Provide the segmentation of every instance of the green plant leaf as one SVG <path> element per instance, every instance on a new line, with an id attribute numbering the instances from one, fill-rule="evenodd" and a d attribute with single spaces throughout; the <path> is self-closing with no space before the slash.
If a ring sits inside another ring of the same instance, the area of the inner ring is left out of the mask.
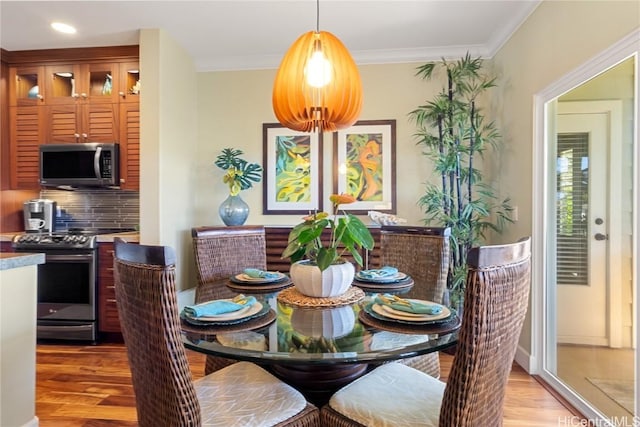
<path id="1" fill-rule="evenodd" d="M 317 265 L 321 271 L 325 270 L 332 264 L 336 261 L 337 257 L 337 252 L 335 248 L 321 248 L 318 252 L 316 261 Z"/>

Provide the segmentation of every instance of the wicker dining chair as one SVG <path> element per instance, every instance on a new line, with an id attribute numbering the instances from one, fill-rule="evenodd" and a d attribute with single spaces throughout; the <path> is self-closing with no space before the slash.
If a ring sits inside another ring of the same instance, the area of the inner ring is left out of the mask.
<path id="1" fill-rule="evenodd" d="M 266 270 L 266 248 L 265 231 L 263 226 L 205 226 L 192 228 L 192 238 L 198 281 L 195 294 L 195 304 L 221 298 L 231 298 L 238 294 L 220 283 L 220 279 L 227 279 L 249 267 Z M 207 356 L 205 364 L 205 375 L 235 362 L 234 360 L 215 356 Z"/>
<path id="2" fill-rule="evenodd" d="M 322 423 L 334 427 L 358 427 L 370 425 L 385 425 L 459 427 L 502 426 L 504 396 L 527 307 L 530 284 L 530 262 L 531 238 L 526 238 L 516 243 L 475 248 L 469 252 L 463 318 L 453 364 L 446 384 L 413 368 L 396 363 L 382 365 L 335 393 L 321 411 Z"/>
<path id="3" fill-rule="evenodd" d="M 197 380 L 193 381 L 181 335 L 175 283 L 175 253 L 170 247 L 129 244 L 116 237 L 114 244 L 115 253 L 114 266 L 116 300 L 131 372 L 139 426 L 144 427 L 170 426 L 177 427 L 248 425 L 254 426 L 319 426 L 319 411 L 296 390 L 255 364 L 248 362 L 238 362 Z"/>
<path id="4" fill-rule="evenodd" d="M 450 264 L 450 228 L 436 227 L 390 226 L 382 226 L 380 240 L 381 252 L 380 259 L 381 265 L 393 266 L 412 277 L 419 288 L 419 296 L 424 299 L 442 304 L 446 287 L 447 277 Z M 436 378 L 440 378 L 440 367 L 439 356 L 437 352 L 398 361 L 426 373 Z"/>

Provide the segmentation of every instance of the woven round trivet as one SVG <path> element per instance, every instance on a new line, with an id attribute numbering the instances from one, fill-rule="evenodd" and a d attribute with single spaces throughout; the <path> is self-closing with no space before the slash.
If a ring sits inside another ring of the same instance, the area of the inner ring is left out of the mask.
<path id="1" fill-rule="evenodd" d="M 413 325 L 405 323 L 395 322 L 393 320 L 385 321 L 375 318 L 363 310 L 359 312 L 358 316 L 361 323 L 374 327 L 381 330 L 410 334 L 444 334 L 453 332 L 460 328 L 461 322 L 460 318 L 454 314 L 451 320 L 443 323 L 438 323 L 423 325 Z"/>
<path id="2" fill-rule="evenodd" d="M 190 324 L 185 320 L 181 318 L 181 328 L 183 332 L 187 332 L 191 335 L 196 334 L 200 334 L 201 336 L 214 335 L 219 333 L 243 331 L 258 329 L 272 323 L 276 318 L 275 312 L 271 309 L 265 315 L 242 322 L 226 325 L 220 325 L 202 326 Z"/>
<path id="3" fill-rule="evenodd" d="M 301 293 L 294 287 L 283 290 L 278 294 L 277 299 L 281 302 L 302 307 L 334 307 L 356 303 L 365 297 L 365 292 L 355 286 L 350 286 L 345 293 L 334 297 L 312 297 L 306 296 Z"/>

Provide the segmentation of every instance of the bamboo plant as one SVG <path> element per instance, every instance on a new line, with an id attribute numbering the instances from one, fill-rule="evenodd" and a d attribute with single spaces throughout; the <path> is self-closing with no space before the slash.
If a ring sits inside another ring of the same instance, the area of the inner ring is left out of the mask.
<path id="1" fill-rule="evenodd" d="M 418 145 L 423 146 L 423 154 L 433 161 L 435 173 L 438 177 L 437 183 L 427 183 L 424 195 L 420 197 L 418 204 L 425 213 L 424 223 L 451 227 L 451 263 L 448 285 L 452 304 L 457 304 L 463 295 L 466 275 L 467 252 L 472 247 L 481 244 L 487 230 L 500 232 L 511 219 L 512 208 L 509 199 L 499 200 L 497 193 L 491 186 L 484 182 L 482 172 L 475 167 L 474 159 L 483 156 L 488 148 L 497 149 L 500 135 L 493 122 L 487 122 L 476 102 L 479 96 L 495 85 L 495 79 L 483 74 L 481 58 L 471 58 L 469 54 L 456 61 L 441 60 L 418 66 L 416 75 L 425 80 L 433 79 L 440 70 L 446 77 L 446 85 L 434 98 L 409 113 L 409 117 L 416 124 L 417 130 L 414 135 Z"/>

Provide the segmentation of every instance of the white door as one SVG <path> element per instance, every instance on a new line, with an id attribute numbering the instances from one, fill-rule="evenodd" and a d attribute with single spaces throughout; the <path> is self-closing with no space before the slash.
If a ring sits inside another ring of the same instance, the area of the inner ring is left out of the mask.
<path id="1" fill-rule="evenodd" d="M 557 249 L 556 265 L 557 277 L 557 343 L 564 343 L 609 346 L 619 346 L 617 334 L 612 338 L 612 330 L 619 330 L 619 320 L 611 304 L 616 298 L 616 290 L 610 286 L 610 253 L 609 242 L 617 237 L 612 235 L 610 228 L 612 221 L 619 221 L 619 214 L 610 208 L 612 195 L 619 196 L 612 184 L 616 184 L 615 171 L 616 165 L 610 163 L 611 152 L 616 150 L 612 133 L 611 112 L 600 102 L 558 102 L 557 177 L 556 235 Z M 617 322 L 617 327 L 612 327 Z"/>

